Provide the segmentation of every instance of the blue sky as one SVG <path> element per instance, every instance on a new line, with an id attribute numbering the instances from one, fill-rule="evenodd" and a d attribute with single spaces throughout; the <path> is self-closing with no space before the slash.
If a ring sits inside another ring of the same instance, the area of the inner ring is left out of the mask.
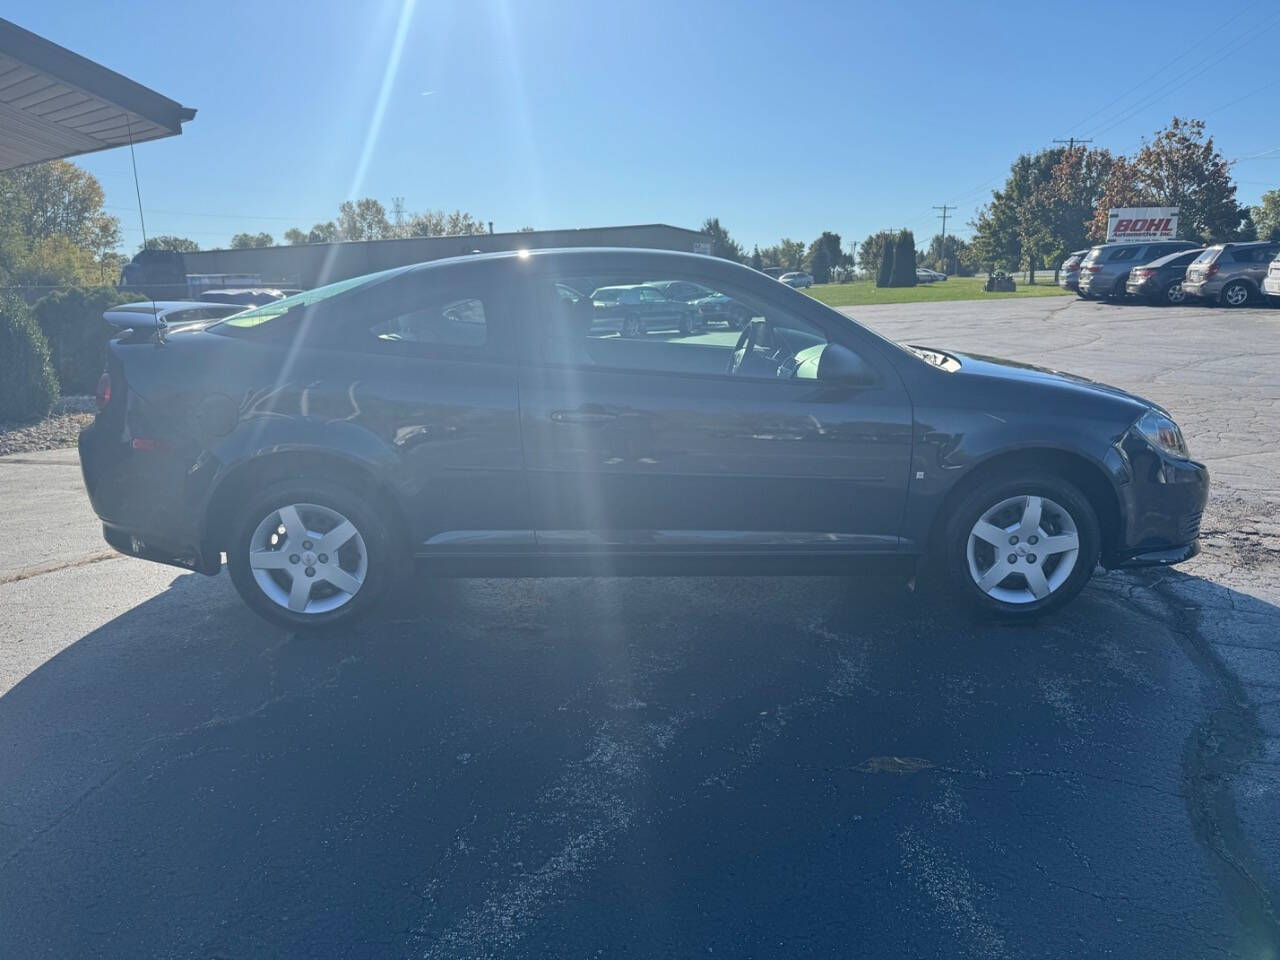
<path id="1" fill-rule="evenodd" d="M 353 196 L 404 197 L 407 209 L 463 208 L 506 230 L 662 221 L 692 227 L 714 214 L 748 247 L 835 230 L 848 240 L 889 226 L 908 226 L 923 238 L 936 231 L 933 204 L 957 203 L 960 232 L 1018 154 L 1074 134 L 1120 152 L 1133 149 L 1174 114 L 1203 117 L 1225 156 L 1243 158 L 1235 170 L 1243 203 L 1280 184 L 1279 6 L 1272 0 L 1246 0 L 1223 9 L 1200 1 L 992 4 L 984 10 L 948 2 L 885 3 L 624 2 L 529 0 L 310 0 L 306 3 L 53 1 L 9 13 L 19 24 L 199 110 L 182 137 L 143 145 L 136 151 L 149 233 L 185 234 L 206 247 L 222 246 L 240 229 L 273 233 L 334 217 L 339 201 Z M 100 177 L 131 251 L 140 240 L 127 150 L 77 160 Z"/>

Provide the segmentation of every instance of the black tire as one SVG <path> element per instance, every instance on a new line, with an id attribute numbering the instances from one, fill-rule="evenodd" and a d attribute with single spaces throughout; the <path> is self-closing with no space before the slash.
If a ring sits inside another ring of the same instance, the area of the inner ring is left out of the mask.
<path id="1" fill-rule="evenodd" d="M 966 494 L 946 521 L 941 558 L 954 593 L 965 603 L 979 612 L 1008 619 L 1022 620 L 1040 616 L 1062 606 L 1079 594 L 1094 572 L 1100 555 L 1101 537 L 1096 513 L 1087 498 L 1076 486 L 1052 474 L 1034 471 L 1024 474 L 980 483 Z M 1075 564 L 1064 581 L 1046 597 L 1025 603 L 1013 603 L 995 598 L 980 588 L 971 573 L 968 552 L 970 533 L 986 511 L 1005 500 L 1029 495 L 1047 498 L 1064 508 L 1074 523 L 1079 543 Z"/>
<path id="2" fill-rule="evenodd" d="M 1222 305 L 1231 308 L 1247 307 L 1253 300 L 1253 292 L 1249 285 L 1241 281 L 1232 281 L 1224 286 L 1219 296 L 1219 300 Z M 1236 297 L 1241 297 L 1236 302 L 1232 302 Z"/>
<path id="3" fill-rule="evenodd" d="M 1186 303 L 1188 298 L 1182 287 L 1182 281 L 1175 279 L 1165 286 L 1165 287 L 1157 301 L 1163 305 L 1181 305 Z"/>
<path id="4" fill-rule="evenodd" d="M 1127 277 L 1116 281 L 1106 299 L 1112 303 L 1124 303 L 1127 297 L 1127 288 L 1126 290 Z"/>
<path id="5" fill-rule="evenodd" d="M 323 630 L 350 623 L 367 612 L 395 580 L 396 560 L 399 553 L 385 519 L 366 503 L 368 498 L 344 486 L 323 480 L 295 478 L 274 483 L 252 498 L 232 522 L 233 530 L 227 551 L 228 565 L 233 584 L 248 606 L 267 621 L 292 630 Z M 338 512 L 352 523 L 364 542 L 367 566 L 362 585 L 345 603 L 333 610 L 316 613 L 295 613 L 278 604 L 265 594 L 255 578 L 249 559 L 251 538 L 259 524 L 281 508 L 290 504 L 315 504 Z"/>

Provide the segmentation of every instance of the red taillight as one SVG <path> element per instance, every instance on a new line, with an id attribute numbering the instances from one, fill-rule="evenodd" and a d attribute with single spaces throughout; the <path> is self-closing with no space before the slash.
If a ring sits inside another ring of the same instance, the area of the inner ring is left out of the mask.
<path id="1" fill-rule="evenodd" d="M 1213 277 L 1219 272 L 1218 264 L 1214 263 L 1208 266 L 1204 274 L 1204 278 L 1207 279 Z"/>
<path id="2" fill-rule="evenodd" d="M 111 378 L 109 373 L 104 372 L 97 383 L 95 399 L 99 410 L 105 409 L 109 403 L 111 398 Z"/>

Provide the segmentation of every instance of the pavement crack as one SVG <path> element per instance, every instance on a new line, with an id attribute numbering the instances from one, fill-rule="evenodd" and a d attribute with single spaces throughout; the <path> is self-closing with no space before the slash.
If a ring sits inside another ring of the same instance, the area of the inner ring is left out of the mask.
<path id="1" fill-rule="evenodd" d="M 71 568 L 89 565 L 115 559 L 121 559 L 124 555 L 111 551 L 99 551 L 63 561 L 56 561 L 44 564 L 28 566 L 6 574 L 0 574 L 0 586 L 52 573 Z"/>

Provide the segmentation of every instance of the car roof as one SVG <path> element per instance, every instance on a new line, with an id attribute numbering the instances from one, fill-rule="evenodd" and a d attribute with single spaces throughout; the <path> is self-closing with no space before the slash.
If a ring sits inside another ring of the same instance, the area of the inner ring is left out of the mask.
<path id="1" fill-rule="evenodd" d="M 1172 261 L 1184 256 L 1202 253 L 1205 248 L 1193 248 L 1181 250 L 1173 251 L 1162 256 L 1150 262 L 1147 266 L 1163 266 Z"/>

